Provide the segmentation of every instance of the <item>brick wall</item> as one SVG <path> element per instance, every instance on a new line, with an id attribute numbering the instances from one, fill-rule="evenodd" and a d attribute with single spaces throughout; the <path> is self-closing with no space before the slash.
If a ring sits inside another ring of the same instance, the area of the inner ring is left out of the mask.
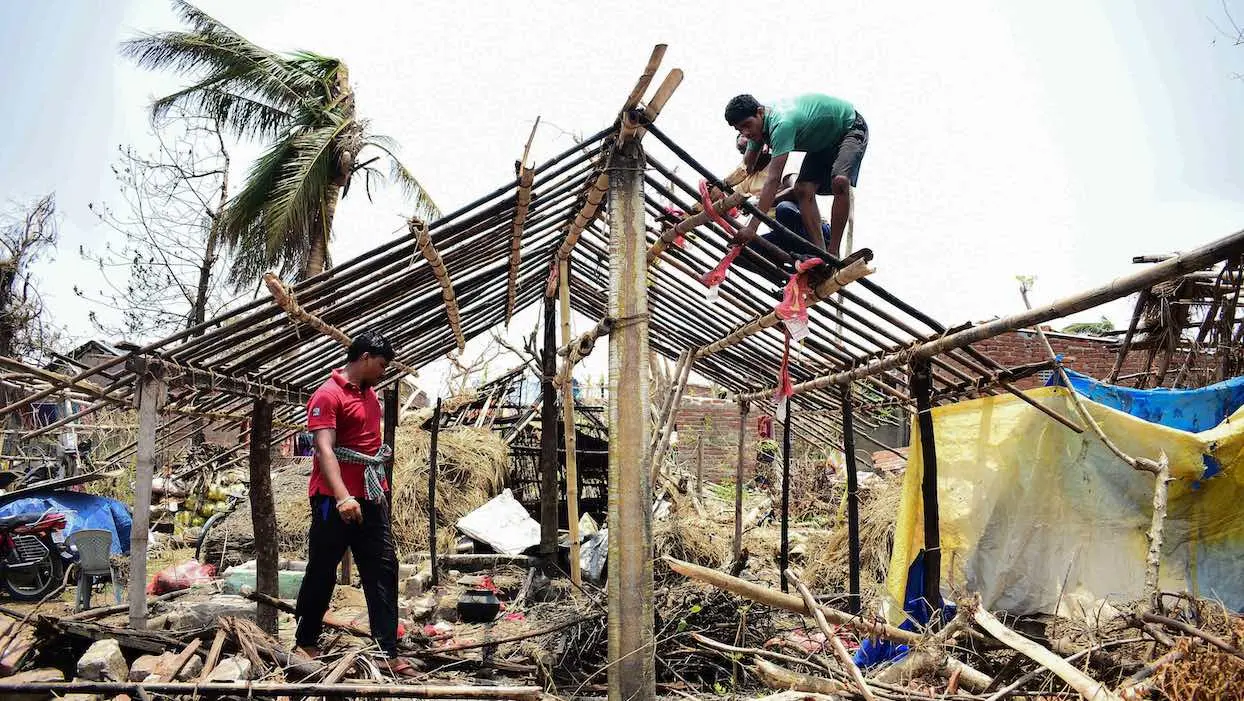
<path id="1" fill-rule="evenodd" d="M 1108 377 L 1114 365 L 1116 354 L 1116 340 L 1109 338 L 1100 338 L 1047 332 L 1046 335 L 1056 353 L 1066 356 L 1065 363 L 1068 368 L 1097 379 L 1104 379 Z M 1043 361 L 1048 357 L 1036 333 L 1032 331 L 1016 331 L 997 336 L 988 340 L 973 344 L 974 347 L 1007 367 Z M 1120 370 L 1120 377 L 1143 371 L 1148 351 L 1144 350 L 1134 350 L 1129 352 Z M 1044 379 L 1033 376 L 1015 384 L 1025 389 L 1043 385 Z M 1166 380 L 1168 386 L 1172 383 L 1182 357 L 1176 356 Z M 1133 383 L 1129 380 L 1119 383 L 1128 386 Z"/>

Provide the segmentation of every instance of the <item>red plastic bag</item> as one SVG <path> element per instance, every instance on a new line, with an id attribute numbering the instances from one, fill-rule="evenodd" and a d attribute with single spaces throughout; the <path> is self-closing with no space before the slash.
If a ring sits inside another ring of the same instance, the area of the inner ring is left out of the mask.
<path id="1" fill-rule="evenodd" d="M 216 566 L 209 564 L 203 564 L 192 558 L 177 565 L 168 567 L 155 574 L 147 588 L 147 594 L 158 595 L 188 588 L 195 584 L 207 582 L 214 578 L 216 571 Z"/>

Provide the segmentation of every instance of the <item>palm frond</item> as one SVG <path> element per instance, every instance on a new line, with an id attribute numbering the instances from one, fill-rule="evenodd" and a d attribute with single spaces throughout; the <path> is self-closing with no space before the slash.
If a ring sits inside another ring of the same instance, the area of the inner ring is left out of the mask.
<path id="1" fill-rule="evenodd" d="M 279 181 L 269 194 L 268 208 L 270 219 L 267 225 L 269 237 L 279 236 L 288 231 L 305 231 L 309 229 L 312 217 L 319 209 L 332 180 L 334 142 L 340 133 L 349 126 L 349 122 L 342 121 L 338 124 L 306 130 L 290 139 L 290 149 L 282 167 Z"/>
<path id="2" fill-rule="evenodd" d="M 429 220 L 435 220 L 441 216 L 441 212 L 426 190 L 415 177 L 401 162 L 397 154 L 397 144 L 395 140 L 385 135 L 375 134 L 366 134 L 364 146 L 371 146 L 385 153 L 390 163 L 389 179 L 399 185 L 405 197 L 413 201 L 417 215 Z"/>
<path id="3" fill-rule="evenodd" d="M 153 119 L 163 119 L 172 109 L 181 109 L 187 113 L 210 117 L 239 137 L 277 138 L 284 135 L 295 122 L 295 114 L 267 103 L 258 98 L 230 91 L 224 86 L 234 81 L 218 81 L 212 80 L 193 85 L 154 101 L 151 108 Z"/>

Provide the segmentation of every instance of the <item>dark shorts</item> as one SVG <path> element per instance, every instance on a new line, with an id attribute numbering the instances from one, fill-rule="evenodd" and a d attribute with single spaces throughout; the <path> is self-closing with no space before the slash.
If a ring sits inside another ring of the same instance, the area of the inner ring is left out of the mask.
<path id="1" fill-rule="evenodd" d="M 868 144 L 868 127 L 857 110 L 854 122 L 840 143 L 820 151 L 806 153 L 797 178 L 797 182 L 813 182 L 818 185 L 817 195 L 831 195 L 831 183 L 833 178 L 840 175 L 847 177 L 853 187 L 857 186 L 860 166 Z"/>

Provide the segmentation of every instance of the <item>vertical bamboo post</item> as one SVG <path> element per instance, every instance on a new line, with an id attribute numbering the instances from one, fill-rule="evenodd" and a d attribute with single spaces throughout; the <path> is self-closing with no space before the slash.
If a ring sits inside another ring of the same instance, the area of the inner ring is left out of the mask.
<path id="1" fill-rule="evenodd" d="M 383 440 L 384 444 L 395 450 L 396 431 L 399 421 L 400 413 L 398 389 L 396 385 L 384 391 L 383 398 Z M 388 462 L 385 467 L 386 479 L 389 489 L 387 497 L 390 522 L 392 517 L 392 497 L 396 490 L 393 480 L 394 456 Z"/>
<path id="2" fill-rule="evenodd" d="M 854 442 L 852 394 L 852 382 L 841 385 L 842 418 L 844 457 L 847 474 L 847 499 L 849 554 L 849 601 L 848 612 L 855 614 L 861 610 L 860 570 L 859 498 L 858 491 L 858 476 Z"/>
<path id="3" fill-rule="evenodd" d="M 642 468 L 648 443 L 648 316 L 642 151 L 633 140 L 616 148 L 609 166 L 609 241 L 610 265 L 609 316 L 618 322 L 609 337 L 610 422 L 609 472 L 608 685 L 610 701 L 652 701 L 655 697 L 655 650 L 653 636 L 653 554 L 650 474 Z"/>
<path id="4" fill-rule="evenodd" d="M 541 485 L 540 519 L 541 527 L 540 553 L 547 557 L 556 556 L 558 543 L 558 510 L 559 502 L 557 442 L 557 401 L 554 379 L 557 371 L 556 364 L 557 350 L 556 337 L 555 298 L 548 296 L 544 298 L 543 313 L 543 340 L 541 389 L 542 393 L 541 420 L 541 459 L 540 463 Z"/>
<path id="5" fill-rule="evenodd" d="M 706 421 L 701 426 L 697 436 L 696 449 L 696 481 L 695 486 L 697 498 L 703 498 L 702 484 L 703 482 L 703 463 L 704 459 L 703 450 L 703 442 L 706 430 Z"/>
<path id="6" fill-rule="evenodd" d="M 162 378 L 146 373 L 141 377 L 138 396 L 139 427 L 136 452 L 136 470 L 133 519 L 131 530 L 131 555 L 129 593 L 129 609 L 130 627 L 137 630 L 145 629 L 147 616 L 146 591 L 147 557 L 152 485 L 157 460 L 156 445 L 160 409 L 164 402 L 166 391 L 166 385 Z"/>
<path id="7" fill-rule="evenodd" d="M 742 544 L 742 514 L 744 471 L 746 443 L 746 426 L 750 403 L 745 400 L 740 400 L 739 409 L 738 452 L 735 473 L 734 516 L 734 536 L 732 549 L 734 562 L 738 562 L 741 556 Z"/>
<path id="8" fill-rule="evenodd" d="M 430 584 L 434 589 L 439 583 L 437 556 L 437 531 L 436 490 L 438 474 L 438 440 L 442 408 L 441 399 L 438 397 L 434 410 L 430 439 L 429 454 L 429 474 L 428 505 L 429 527 L 429 545 L 431 576 Z"/>
<path id="9" fill-rule="evenodd" d="M 694 361 L 694 349 L 685 352 L 678 367 L 679 373 L 675 384 L 671 387 L 667 403 L 663 406 L 663 410 L 655 440 L 651 441 L 651 446 L 646 455 L 646 460 L 650 468 L 650 479 L 654 480 L 663 462 L 664 455 L 670 444 L 672 430 L 676 423 L 677 413 Z"/>
<path id="10" fill-rule="evenodd" d="M 793 422 L 793 398 L 788 398 L 786 405 L 786 413 L 783 423 L 781 502 L 780 525 L 780 571 L 785 572 L 789 567 L 789 493 L 791 442 L 791 426 Z M 783 592 L 788 591 L 788 584 L 785 577 L 781 577 L 781 588 Z"/>
<path id="11" fill-rule="evenodd" d="M 249 451 L 250 498 L 252 526 L 254 534 L 277 533 L 277 521 L 271 479 L 271 450 L 273 415 L 273 402 L 269 397 L 261 396 L 254 399 L 250 424 Z M 256 591 L 279 599 L 279 556 L 277 539 L 269 537 L 255 538 L 256 562 Z M 277 634 L 277 610 L 273 607 L 259 602 L 257 606 L 257 622 L 260 628 L 272 635 Z"/>
<path id="12" fill-rule="evenodd" d="M 579 515 L 577 469 L 577 447 L 572 372 L 571 368 L 565 374 L 561 389 L 564 431 L 567 519 L 569 534 L 569 567 L 570 577 L 576 592 L 581 585 Z M 566 259 L 559 262 L 559 306 L 563 346 L 572 342 L 570 318 L 569 263 Z"/>
<path id="13" fill-rule="evenodd" d="M 911 385 L 916 400 L 923 469 L 922 489 L 924 546 L 923 591 L 925 601 L 934 612 L 942 608 L 940 590 L 941 565 L 939 501 L 937 487 L 937 464 L 934 429 L 931 412 L 932 379 L 928 359 L 914 362 Z"/>

